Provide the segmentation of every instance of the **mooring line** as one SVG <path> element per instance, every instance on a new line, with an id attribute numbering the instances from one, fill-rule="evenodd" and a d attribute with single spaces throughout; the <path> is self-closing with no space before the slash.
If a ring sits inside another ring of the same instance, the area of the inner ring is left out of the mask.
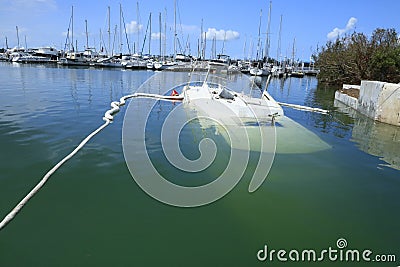
<path id="1" fill-rule="evenodd" d="M 112 122 L 107 119 L 103 125 L 102 125 L 90 134 L 83 140 L 81 142 L 74 150 L 60 161 L 50 170 L 49 170 L 36 186 L 18 203 L 10 213 L 6 215 L 0 223 L 0 230 L 6 226 L 17 214 L 30 199 L 41 189 L 48 180 L 52 174 L 54 174 L 63 164 L 74 156 L 90 139 L 106 127 Z"/>
<path id="2" fill-rule="evenodd" d="M 39 182 L 4 218 L 0 223 L 0 230 L 2 230 L 19 212 L 24 206 L 45 184 L 54 173 L 66 162 L 70 159 L 82 149 L 88 141 L 109 125 L 113 120 L 115 114 L 119 112 L 121 106 L 125 105 L 127 99 L 134 98 L 151 98 L 160 100 L 173 101 L 179 101 L 183 100 L 183 96 L 167 96 L 154 94 L 140 93 L 134 93 L 136 94 L 127 95 L 121 98 L 119 102 L 114 100 L 111 104 L 111 109 L 107 110 L 104 115 L 103 119 L 105 122 L 81 141 L 79 145 L 70 153 L 55 165 L 52 169 L 47 172 Z"/>
<path id="3" fill-rule="evenodd" d="M 296 109 L 301 110 L 312 112 L 320 113 L 324 114 L 328 114 L 329 112 L 328 110 L 320 109 L 321 108 L 316 108 L 305 106 L 295 104 L 291 104 L 282 102 L 277 102 L 279 105 L 288 107 Z"/>

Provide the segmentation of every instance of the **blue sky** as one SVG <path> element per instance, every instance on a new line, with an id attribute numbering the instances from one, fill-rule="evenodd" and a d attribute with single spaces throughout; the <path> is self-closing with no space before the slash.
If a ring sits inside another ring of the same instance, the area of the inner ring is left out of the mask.
<path id="1" fill-rule="evenodd" d="M 159 13 L 162 12 L 162 27 L 164 32 L 165 9 L 167 15 L 166 19 L 167 29 L 167 54 L 173 53 L 174 0 L 107 1 L 103 0 L 72 1 L 68 0 L 0 0 L 0 47 L 4 47 L 6 36 L 10 47 L 17 46 L 16 26 L 18 26 L 21 46 L 25 46 L 25 36 L 28 47 L 54 46 L 59 49 L 63 48 L 71 14 L 71 6 L 74 5 L 74 37 L 78 42 L 78 48 L 83 49 L 86 43 L 85 20 L 88 20 L 89 46 L 100 47 L 100 29 L 107 47 L 108 41 L 108 33 L 107 7 L 110 6 L 111 14 L 111 45 L 114 39 L 115 26 L 117 26 L 115 50 L 117 50 L 119 34 L 119 4 L 121 3 L 128 34 L 129 43 L 132 50 L 134 43 L 137 48 L 137 31 L 139 27 L 140 47 L 141 49 L 150 12 L 152 12 L 152 30 L 151 53 L 159 54 Z M 370 35 L 375 28 L 394 28 L 399 31 L 398 9 L 400 11 L 400 1 L 386 0 L 377 1 L 348 0 L 326 1 L 304 0 L 300 1 L 288 0 L 272 0 L 270 35 L 270 56 L 277 57 L 280 18 L 282 14 L 281 55 L 291 57 L 294 38 L 295 42 L 296 58 L 307 60 L 316 48 L 325 44 L 329 38 L 355 30 Z M 263 48 L 267 30 L 269 0 L 224 1 L 214 0 L 177 0 L 178 11 L 177 16 L 179 42 L 184 47 L 188 38 L 192 54 L 197 54 L 197 41 L 200 35 L 201 22 L 203 19 L 203 30 L 208 32 L 206 55 L 210 55 L 212 46 L 212 38 L 216 38 L 216 49 L 219 54 L 224 46 L 224 52 L 234 58 L 256 55 L 260 9 L 262 9 L 261 40 Z M 123 52 L 128 52 L 124 35 Z M 139 3 L 139 22 L 137 14 L 137 3 Z M 144 52 L 148 52 L 148 43 L 146 43 Z"/>

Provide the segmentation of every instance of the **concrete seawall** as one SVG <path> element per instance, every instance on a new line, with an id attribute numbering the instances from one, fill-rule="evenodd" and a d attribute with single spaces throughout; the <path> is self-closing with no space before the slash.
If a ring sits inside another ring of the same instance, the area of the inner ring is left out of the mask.
<path id="1" fill-rule="evenodd" d="M 400 84 L 387 83 L 376 81 L 362 81 L 361 86 L 343 85 L 343 90 L 335 92 L 335 100 L 339 101 L 365 115 L 375 120 L 397 126 L 400 126 Z M 346 90 L 351 88 L 360 90 L 358 98 L 346 94 Z"/>

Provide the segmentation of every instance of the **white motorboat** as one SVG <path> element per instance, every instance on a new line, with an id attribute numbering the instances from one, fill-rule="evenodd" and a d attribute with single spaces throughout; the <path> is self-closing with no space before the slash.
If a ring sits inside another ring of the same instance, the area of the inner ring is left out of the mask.
<path id="1" fill-rule="evenodd" d="M 50 58 L 45 57 L 41 56 L 37 56 L 26 53 L 16 52 L 15 52 L 11 54 L 11 60 L 12 62 L 21 63 L 46 63 L 50 62 Z"/>
<path id="2" fill-rule="evenodd" d="M 158 62 L 154 62 L 154 69 L 157 70 L 163 70 L 168 68 L 171 67 L 175 66 L 177 64 L 174 62 L 160 62 L 156 61 Z"/>
<path id="3" fill-rule="evenodd" d="M 48 58 L 52 60 L 57 60 L 58 56 L 58 51 L 56 48 L 52 47 L 38 47 L 40 48 L 32 49 L 32 50 L 35 56 L 40 56 Z"/>
<path id="4" fill-rule="evenodd" d="M 87 58 L 84 54 L 83 52 L 75 52 L 71 51 L 73 52 L 67 52 L 65 57 L 60 58 L 58 62 L 56 62 L 60 65 L 71 66 L 89 66 L 90 61 Z"/>
<path id="5" fill-rule="evenodd" d="M 272 68 L 271 73 L 273 77 L 277 77 L 281 78 L 284 77 L 285 73 L 285 72 L 281 66 L 275 66 L 275 64 Z"/>
<path id="6" fill-rule="evenodd" d="M 134 55 L 132 55 L 131 59 L 128 61 L 124 61 L 122 62 L 122 66 L 128 69 L 147 69 L 147 61 L 138 56 Z"/>
<path id="7" fill-rule="evenodd" d="M 282 107 L 265 91 L 262 93 L 261 98 L 256 98 L 240 93 L 231 90 L 220 84 L 215 84 L 204 81 L 205 82 L 186 85 L 183 89 L 184 104 L 190 104 L 197 110 L 204 114 L 209 114 L 214 117 L 216 116 L 227 124 L 227 121 L 238 123 L 242 123 L 255 122 L 259 123 L 268 122 L 274 122 L 278 117 L 283 117 L 284 113 Z"/>
<path id="8" fill-rule="evenodd" d="M 109 57 L 105 58 L 101 58 L 97 60 L 97 61 L 92 64 L 97 67 L 102 67 L 107 68 L 105 67 L 116 68 L 122 68 L 123 66 L 121 62 L 121 59 L 113 57 Z"/>
<path id="9" fill-rule="evenodd" d="M 251 68 L 250 69 L 250 75 L 255 76 L 268 76 L 270 73 L 269 69 L 268 69 L 264 67 L 261 68 L 255 67 Z"/>

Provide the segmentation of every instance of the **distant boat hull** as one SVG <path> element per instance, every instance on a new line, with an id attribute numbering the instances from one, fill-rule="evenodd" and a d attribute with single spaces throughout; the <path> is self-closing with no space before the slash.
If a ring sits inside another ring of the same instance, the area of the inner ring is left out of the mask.
<path id="1" fill-rule="evenodd" d="M 304 72 L 292 71 L 294 72 L 291 72 L 290 76 L 292 77 L 301 78 L 305 76 Z"/>
<path id="2" fill-rule="evenodd" d="M 270 71 L 264 68 L 250 68 L 250 72 L 249 70 L 250 75 L 255 76 L 268 76 L 270 73 Z"/>
<path id="3" fill-rule="evenodd" d="M 50 58 L 39 56 L 26 55 L 22 55 L 22 56 L 13 57 L 12 62 L 21 63 L 47 63 L 51 62 Z"/>
<path id="4" fill-rule="evenodd" d="M 87 61 L 76 60 L 64 58 L 62 58 L 57 62 L 59 65 L 66 66 L 89 66 L 89 62 Z"/>

